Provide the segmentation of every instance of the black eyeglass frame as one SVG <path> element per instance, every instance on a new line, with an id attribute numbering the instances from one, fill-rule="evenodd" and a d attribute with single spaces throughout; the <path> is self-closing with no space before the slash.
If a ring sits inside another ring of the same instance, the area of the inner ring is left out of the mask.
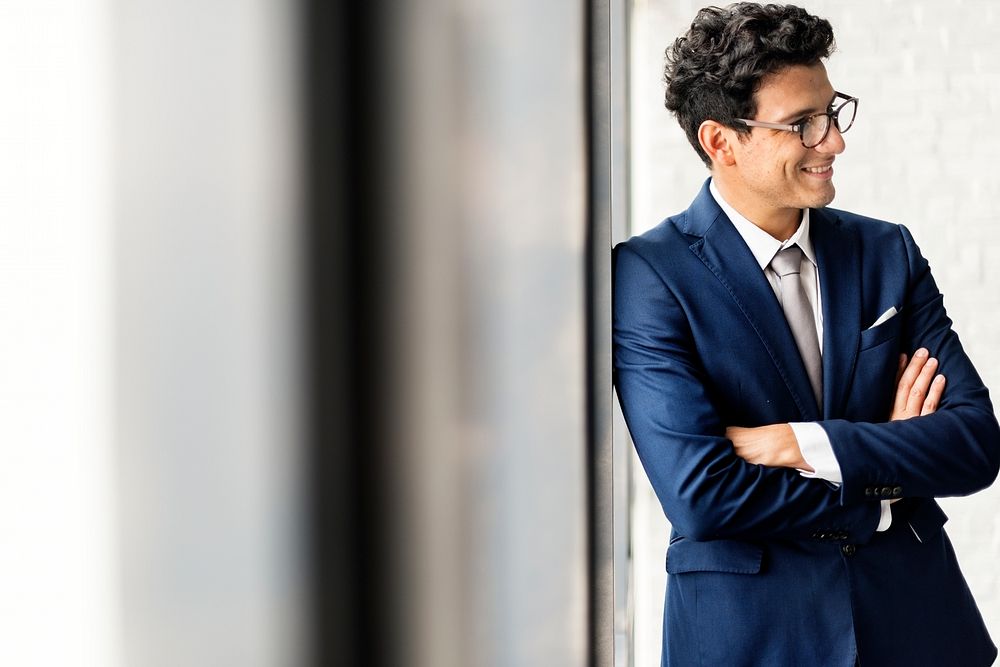
<path id="1" fill-rule="evenodd" d="M 859 104 L 859 98 L 836 91 L 831 104 L 839 97 L 845 100 L 833 110 L 809 115 L 791 124 L 777 123 L 738 118 L 734 120 L 744 123 L 747 127 L 759 127 L 798 133 L 803 147 L 812 148 L 824 142 L 828 135 L 832 125 L 836 124 L 838 130 L 841 134 L 845 133 L 852 127 L 857 114 L 857 108 Z M 822 136 L 817 142 L 807 145 L 804 139 L 804 130 L 809 121 L 820 116 L 826 116 L 830 119 Z M 853 102 L 855 106 L 854 112 L 846 127 L 841 128 L 839 114 L 844 107 Z"/>

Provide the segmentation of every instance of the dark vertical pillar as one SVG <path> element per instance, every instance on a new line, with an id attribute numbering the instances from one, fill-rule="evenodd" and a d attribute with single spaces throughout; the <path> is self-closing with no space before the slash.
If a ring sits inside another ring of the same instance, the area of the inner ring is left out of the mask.
<path id="1" fill-rule="evenodd" d="M 304 286 L 307 297 L 304 375 L 308 386 L 307 412 L 308 436 L 307 474 L 309 491 L 312 646 L 315 665 L 382 665 L 384 642 L 379 640 L 378 587 L 379 528 L 382 515 L 379 498 L 379 460 L 385 441 L 374 411 L 379 402 L 380 352 L 380 257 L 374 245 L 383 217 L 376 190 L 380 156 L 378 149 L 379 120 L 376 4 L 305 0 L 302 24 L 303 120 Z"/>
<path id="2" fill-rule="evenodd" d="M 613 408 L 611 341 L 611 249 L 613 241 L 622 240 L 628 216 L 627 115 L 628 72 L 627 18 L 628 10 L 625 0 L 592 0 L 589 5 L 589 181 L 590 203 L 587 240 L 588 374 L 588 445 L 590 498 L 590 556 L 592 665 L 615 665 L 616 651 L 628 651 L 620 632 L 627 631 L 627 561 L 628 521 L 627 492 L 629 469 L 628 442 L 612 438 Z"/>
<path id="3" fill-rule="evenodd" d="M 588 4 L 588 41 L 589 199 L 585 258 L 587 297 L 587 389 L 589 573 L 590 602 L 588 623 L 591 640 L 591 664 L 595 666 L 614 665 L 613 461 L 609 419 L 611 400 L 610 331 L 610 278 L 612 155 L 611 0 L 591 0 Z"/>

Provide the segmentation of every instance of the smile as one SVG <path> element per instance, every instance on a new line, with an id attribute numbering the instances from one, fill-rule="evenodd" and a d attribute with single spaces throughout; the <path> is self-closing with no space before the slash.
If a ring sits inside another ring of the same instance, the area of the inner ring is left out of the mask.
<path id="1" fill-rule="evenodd" d="M 819 181 L 828 181 L 832 179 L 833 173 L 832 162 L 826 165 L 810 167 L 803 167 L 802 171 L 810 177 Z"/>

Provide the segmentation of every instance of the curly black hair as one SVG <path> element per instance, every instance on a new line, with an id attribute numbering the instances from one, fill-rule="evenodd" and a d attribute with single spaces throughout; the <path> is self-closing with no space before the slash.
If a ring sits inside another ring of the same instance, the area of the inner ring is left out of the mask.
<path id="1" fill-rule="evenodd" d="M 665 107 L 674 113 L 693 147 L 707 166 L 711 167 L 711 161 L 700 145 L 697 131 L 704 120 L 711 119 L 741 132 L 750 132 L 743 124 L 734 122 L 736 118 L 752 118 L 756 112 L 755 94 L 765 76 L 789 66 L 815 64 L 828 57 L 835 47 L 832 27 L 827 20 L 812 15 L 797 6 L 740 2 L 724 8 L 708 7 L 699 11 L 687 33 L 677 38 L 666 51 L 665 80 L 666 86 Z"/>

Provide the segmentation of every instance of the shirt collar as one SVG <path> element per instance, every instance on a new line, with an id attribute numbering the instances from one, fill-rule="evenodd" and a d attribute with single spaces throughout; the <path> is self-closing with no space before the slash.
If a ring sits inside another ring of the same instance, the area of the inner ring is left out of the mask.
<path id="1" fill-rule="evenodd" d="M 817 265 L 809 233 L 810 217 L 810 209 L 803 209 L 801 223 L 791 237 L 782 243 L 776 239 L 735 210 L 722 196 L 712 179 L 709 188 L 712 195 L 723 211 L 730 219 L 750 250 L 762 270 L 766 268 L 774 257 L 781 249 L 796 244 L 802 249 L 804 255 L 815 266 Z"/>

